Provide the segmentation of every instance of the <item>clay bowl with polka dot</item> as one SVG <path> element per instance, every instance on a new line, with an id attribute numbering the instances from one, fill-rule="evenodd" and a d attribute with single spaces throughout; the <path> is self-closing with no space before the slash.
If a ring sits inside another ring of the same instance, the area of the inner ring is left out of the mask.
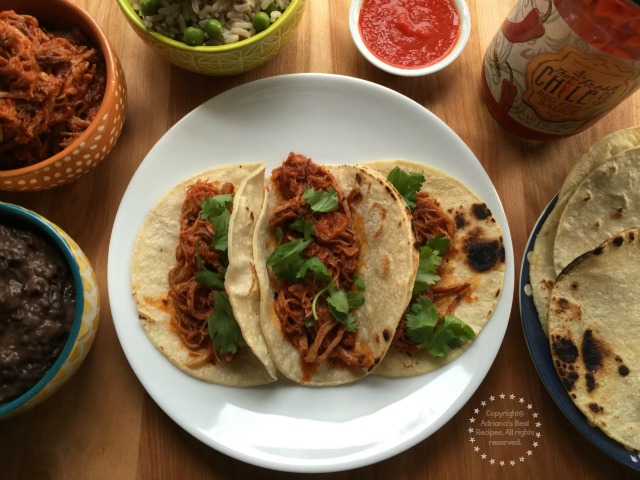
<path id="1" fill-rule="evenodd" d="M 100 107 L 88 127 L 68 146 L 54 155 L 31 165 L 7 170 L 0 170 L 0 190 L 15 191 L 35 191 L 60 186 L 76 180 L 94 168 L 109 154 L 120 135 L 125 119 L 127 100 L 127 92 L 125 78 L 119 61 L 109 41 L 101 27 L 89 13 L 68 0 L 27 1 L 21 0 L 0 0 L 0 11 L 12 10 L 19 14 L 34 16 L 38 21 L 40 26 L 45 29 L 65 29 L 75 27 L 82 31 L 96 49 L 101 52 L 105 60 L 106 86 Z M 0 155 L 5 155 L 0 149 Z"/>

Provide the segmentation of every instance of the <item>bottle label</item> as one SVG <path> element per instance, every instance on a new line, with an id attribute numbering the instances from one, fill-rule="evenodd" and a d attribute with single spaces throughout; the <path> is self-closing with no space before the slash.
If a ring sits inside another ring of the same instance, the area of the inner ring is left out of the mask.
<path id="1" fill-rule="evenodd" d="M 501 110 L 498 114 L 507 115 L 517 122 L 533 130 L 543 133 L 566 135 L 581 131 L 631 94 L 640 86 L 640 62 L 612 56 L 594 47 L 575 34 L 558 13 L 551 0 L 523 0 L 515 6 L 490 44 L 485 57 L 485 78 L 491 94 L 496 100 Z"/>

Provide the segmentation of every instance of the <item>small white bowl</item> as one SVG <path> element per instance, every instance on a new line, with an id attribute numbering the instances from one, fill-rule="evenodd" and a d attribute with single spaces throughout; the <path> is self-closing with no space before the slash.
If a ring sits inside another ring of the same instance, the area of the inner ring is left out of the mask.
<path id="1" fill-rule="evenodd" d="M 352 0 L 349 15 L 349 23 L 351 36 L 357 48 L 364 57 L 373 65 L 386 72 L 400 76 L 421 76 L 430 74 L 438 71 L 449 65 L 459 56 L 466 46 L 470 34 L 471 24 L 469 10 L 465 0 L 452 0 L 458 11 L 460 18 L 460 30 L 458 38 L 452 50 L 438 62 L 422 68 L 404 68 L 391 65 L 382 60 L 372 53 L 366 46 L 362 38 L 359 26 L 359 18 L 363 0 Z"/>

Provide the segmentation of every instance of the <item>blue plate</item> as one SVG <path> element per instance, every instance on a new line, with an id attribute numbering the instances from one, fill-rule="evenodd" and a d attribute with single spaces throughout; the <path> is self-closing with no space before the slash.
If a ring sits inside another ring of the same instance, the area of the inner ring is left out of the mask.
<path id="1" fill-rule="evenodd" d="M 528 257 L 534 246 L 535 240 L 544 222 L 556 204 L 557 194 L 547 206 L 536 223 L 527 243 L 522 262 L 519 289 L 520 312 L 523 330 L 530 354 L 537 370 L 548 391 L 563 413 L 578 430 L 594 445 L 614 459 L 640 473 L 640 455 L 636 452 L 631 452 L 619 443 L 613 440 L 603 433 L 599 428 L 591 426 L 584 415 L 576 406 L 566 391 L 557 374 L 553 363 L 548 339 L 541 326 L 531 294 Z"/>

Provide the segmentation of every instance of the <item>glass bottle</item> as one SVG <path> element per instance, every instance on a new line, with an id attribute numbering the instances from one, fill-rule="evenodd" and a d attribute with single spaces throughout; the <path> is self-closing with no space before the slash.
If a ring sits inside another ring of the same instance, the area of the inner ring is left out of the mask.
<path id="1" fill-rule="evenodd" d="M 493 116 L 503 127 L 518 136 L 534 140 L 548 140 L 569 136 L 585 130 L 640 87 L 640 0 L 519 0 L 502 24 L 486 51 L 482 80 L 482 90 L 485 103 Z"/>

